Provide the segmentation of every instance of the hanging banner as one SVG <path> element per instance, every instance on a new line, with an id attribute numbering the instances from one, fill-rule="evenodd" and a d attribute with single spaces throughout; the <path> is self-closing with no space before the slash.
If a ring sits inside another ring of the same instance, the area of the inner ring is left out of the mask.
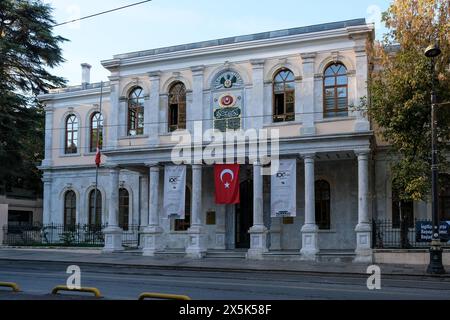
<path id="1" fill-rule="evenodd" d="M 165 166 L 164 185 L 164 211 L 167 217 L 174 217 L 177 219 L 185 219 L 185 202 L 186 180 L 186 166 L 181 165 L 181 166 Z"/>
<path id="2" fill-rule="evenodd" d="M 271 216 L 275 218 L 278 217 L 296 217 L 296 169 L 297 165 L 295 159 L 285 159 L 279 161 L 279 169 L 277 173 L 271 177 Z"/>

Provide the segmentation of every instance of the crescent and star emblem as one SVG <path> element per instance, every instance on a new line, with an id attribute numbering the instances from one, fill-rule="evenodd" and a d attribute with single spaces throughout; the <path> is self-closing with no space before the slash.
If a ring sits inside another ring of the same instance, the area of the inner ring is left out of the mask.
<path id="1" fill-rule="evenodd" d="M 223 179 L 226 174 L 229 174 L 231 177 L 231 182 L 235 181 L 234 180 L 234 175 L 233 171 L 229 169 L 226 169 L 222 171 L 220 175 L 220 179 L 223 183 L 224 181 Z M 226 182 L 224 185 L 226 189 L 229 189 L 230 187 L 230 183 Z"/>

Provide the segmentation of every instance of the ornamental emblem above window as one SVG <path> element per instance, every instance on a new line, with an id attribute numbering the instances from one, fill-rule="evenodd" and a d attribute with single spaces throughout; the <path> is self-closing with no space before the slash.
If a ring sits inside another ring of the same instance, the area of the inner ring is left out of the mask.
<path id="1" fill-rule="evenodd" d="M 215 81 L 214 84 L 215 89 L 229 89 L 242 86 L 243 82 L 241 76 L 237 73 L 233 71 L 225 71 L 218 76 Z"/>

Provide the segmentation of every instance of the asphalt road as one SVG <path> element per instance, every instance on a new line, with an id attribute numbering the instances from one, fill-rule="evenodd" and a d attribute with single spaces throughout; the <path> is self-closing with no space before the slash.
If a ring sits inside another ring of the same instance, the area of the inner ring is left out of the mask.
<path id="1" fill-rule="evenodd" d="M 450 299 L 450 279 L 421 277 L 403 278 L 395 277 L 381 278 L 382 290 L 369 291 L 366 285 L 367 277 L 357 276 L 348 276 L 314 275 L 289 273 L 241 272 L 170 271 L 154 269 L 115 267 L 98 267 L 81 264 L 81 286 L 98 287 L 106 299 L 115 299 L 136 300 L 141 292 L 156 292 L 187 295 L 196 300 L 301 300 L 305 299 L 366 300 L 431 299 L 435 300 Z M 69 275 L 65 273 L 68 265 L 55 263 L 19 262 L 0 261 L 0 281 L 18 282 L 23 292 L 19 294 L 13 294 L 0 288 L 0 300 L 35 299 L 53 299 L 49 294 L 54 286 L 65 284 Z"/>

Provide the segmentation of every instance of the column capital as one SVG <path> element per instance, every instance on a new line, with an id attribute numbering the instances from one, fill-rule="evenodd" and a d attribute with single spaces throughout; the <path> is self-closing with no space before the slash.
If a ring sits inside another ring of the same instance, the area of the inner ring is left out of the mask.
<path id="1" fill-rule="evenodd" d="M 308 161 L 306 160 L 310 161 L 314 161 L 316 157 L 316 153 L 312 152 L 308 152 L 310 153 L 301 153 L 300 156 L 303 160 Z"/>
<path id="2" fill-rule="evenodd" d="M 192 165 L 191 164 L 192 170 L 202 170 L 203 166 L 204 165 L 198 164 L 193 164 Z"/>
<path id="3" fill-rule="evenodd" d="M 158 168 L 158 169 L 160 168 L 160 164 L 156 162 L 157 163 L 145 163 L 144 165 L 149 168 L 151 169 L 154 168 Z"/>
<path id="4" fill-rule="evenodd" d="M 120 76 L 114 75 L 116 76 L 109 76 L 108 78 L 111 83 L 111 85 L 113 85 L 118 84 L 120 80 Z"/>
<path id="5" fill-rule="evenodd" d="M 368 158 L 371 152 L 371 150 L 369 149 L 357 149 L 359 150 L 354 150 L 355 155 L 359 158 Z"/>
<path id="6" fill-rule="evenodd" d="M 161 75 L 161 71 L 153 71 L 148 73 L 148 77 L 149 77 L 151 81 L 158 80 L 159 80 Z"/>
<path id="7" fill-rule="evenodd" d="M 300 55 L 302 59 L 303 64 L 308 63 L 312 63 L 314 62 L 317 55 L 315 52 L 311 52 L 307 53 L 301 53 Z"/>
<path id="8" fill-rule="evenodd" d="M 53 106 L 46 105 L 44 108 L 44 111 L 48 114 L 53 113 L 55 109 Z"/>
<path id="9" fill-rule="evenodd" d="M 202 76 L 204 72 L 205 68 L 205 66 L 203 65 L 197 65 L 199 66 L 195 66 L 191 67 L 191 70 L 194 76 Z"/>
<path id="10" fill-rule="evenodd" d="M 103 168 L 106 168 L 111 173 L 119 173 L 120 171 L 120 166 L 115 164 L 107 164 L 103 166 L 105 167 Z"/>
<path id="11" fill-rule="evenodd" d="M 264 68 L 264 65 L 266 60 L 264 59 L 254 59 L 250 60 L 251 65 L 252 63 L 253 69 L 257 69 Z"/>

